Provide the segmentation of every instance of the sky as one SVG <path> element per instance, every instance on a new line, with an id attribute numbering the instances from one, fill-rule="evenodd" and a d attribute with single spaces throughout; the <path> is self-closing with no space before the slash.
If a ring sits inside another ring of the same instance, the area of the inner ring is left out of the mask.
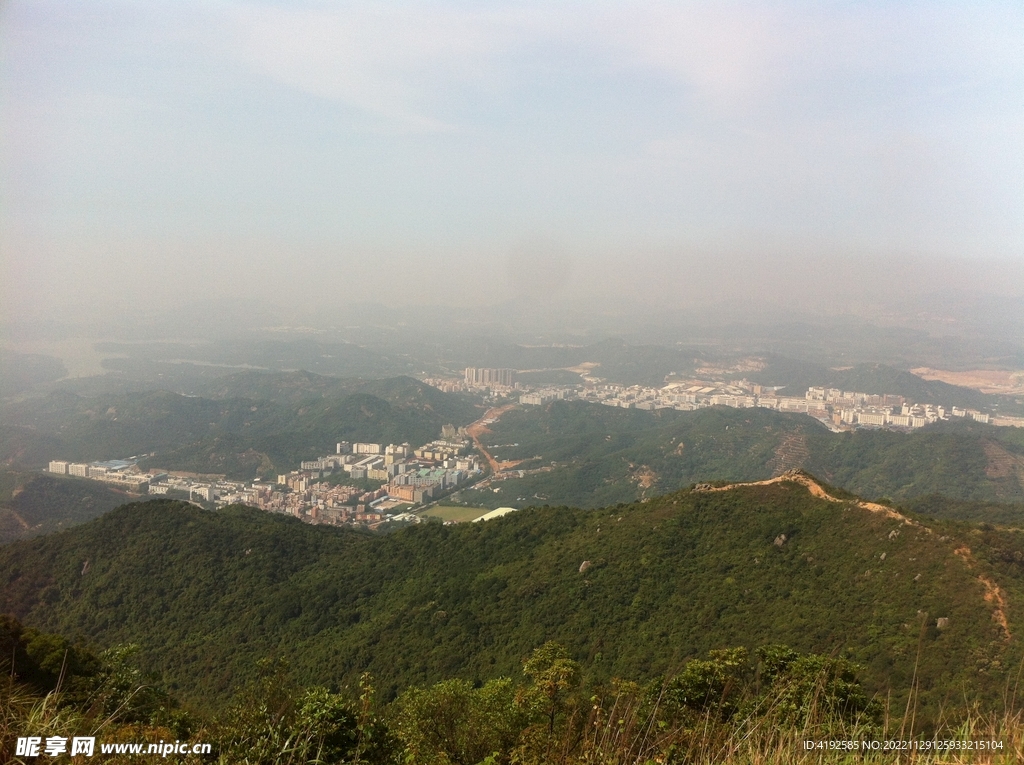
<path id="1" fill-rule="evenodd" d="M 0 271 L 4 319 L 108 309 L 128 312 L 193 300 L 252 300 L 295 307 L 363 301 L 482 305 L 516 298 L 584 304 L 601 300 L 685 305 L 718 300 L 806 301 L 824 311 L 951 287 L 1024 295 L 1024 5 L 1019 2 L 435 2 L 7 1 L 0 5 Z"/>

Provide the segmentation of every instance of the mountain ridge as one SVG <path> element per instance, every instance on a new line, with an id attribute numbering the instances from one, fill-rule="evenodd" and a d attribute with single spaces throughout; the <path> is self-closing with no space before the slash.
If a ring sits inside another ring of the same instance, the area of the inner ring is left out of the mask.
<path id="1" fill-rule="evenodd" d="M 466 503 L 487 506 L 508 503 L 508 497 L 542 497 L 555 504 L 594 506 L 641 498 L 644 494 L 630 479 L 630 471 L 640 466 L 648 472 L 649 494 L 669 492 L 713 477 L 736 481 L 762 480 L 790 468 L 801 468 L 862 496 L 906 501 L 914 497 L 940 493 L 951 500 L 1024 504 L 1024 469 L 1016 470 L 1017 460 L 1024 462 L 1024 431 L 970 422 L 939 423 L 907 433 L 885 430 L 863 430 L 850 433 L 834 433 L 808 415 L 779 413 L 757 408 L 710 407 L 691 412 L 627 410 L 584 402 L 556 401 L 541 407 L 528 407 L 505 413 L 482 438 L 486 447 L 525 472 L 541 466 L 557 466 L 554 471 L 507 476 L 498 495 L 484 491 L 463 493 Z M 1012 517 L 1012 508 L 1006 507 L 1002 515 Z"/>
<path id="2" fill-rule="evenodd" d="M 798 469 L 788 471 L 774 478 L 753 482 L 738 482 L 720 486 L 697 486 L 693 491 L 727 491 L 749 486 L 768 486 L 788 481 L 803 485 L 813 496 L 833 503 L 851 502 L 828 493 L 821 483 L 808 473 Z M 1008 642 L 1012 637 L 1006 614 L 1006 597 L 1000 586 L 983 574 L 976 578 L 985 588 L 985 601 L 993 605 L 993 620 L 1000 625 Z M 857 507 L 873 513 L 879 513 L 901 522 L 905 525 L 920 528 L 929 534 L 934 533 L 932 529 L 889 506 L 857 499 L 852 502 Z M 954 554 L 962 558 L 970 570 L 978 566 L 969 547 L 963 545 L 954 550 Z"/>
<path id="3" fill-rule="evenodd" d="M 1024 597 L 1024 534 L 927 519 L 845 494 L 800 473 L 745 485 L 701 486 L 633 504 L 594 509 L 532 508 L 481 524 L 427 524 L 381 536 L 309 525 L 239 506 L 212 513 L 169 501 L 135 503 L 62 533 L 0 547 L 0 607 L 32 626 L 86 638 L 102 645 L 137 641 L 147 669 L 162 673 L 183 697 L 220 698 L 251 675 L 256 659 L 278 655 L 290 660 L 299 681 L 345 685 L 370 670 L 389 699 L 406 687 L 456 677 L 479 682 L 516 672 L 521 659 L 549 639 L 563 643 L 596 683 L 616 677 L 656 678 L 690 658 L 722 646 L 786 643 L 800 650 L 845 655 L 862 665 L 871 690 L 898 695 L 920 681 L 923 705 L 936 710 L 956 687 L 995 698 L 1019 654 Z"/>

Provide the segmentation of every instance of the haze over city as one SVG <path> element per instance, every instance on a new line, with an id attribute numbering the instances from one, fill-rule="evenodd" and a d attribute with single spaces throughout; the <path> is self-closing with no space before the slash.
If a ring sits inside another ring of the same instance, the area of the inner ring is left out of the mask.
<path id="1" fill-rule="evenodd" d="M 934 4 L 930 3 L 486 4 L 18 2 L 0 8 L 0 90 L 3 118 L 0 213 L 4 323 L 15 340 L 35 321 L 123 320 L 215 301 L 244 324 L 258 306 L 292 322 L 349 304 L 499 306 L 508 303 L 628 311 L 700 309 L 718 304 L 756 310 L 874 315 L 909 305 L 962 311 L 995 294 L 1012 315 L 1024 293 L 1024 10 L 1019 3 Z"/>
<path id="2" fill-rule="evenodd" d="M 644 1 L 0 0 L 0 762 L 137 762 L 140 755 L 248 765 L 617 765 L 685 762 L 694 765 L 1016 765 L 1024 760 L 1024 712 L 1018 692 L 1024 648 L 1024 2 Z"/>

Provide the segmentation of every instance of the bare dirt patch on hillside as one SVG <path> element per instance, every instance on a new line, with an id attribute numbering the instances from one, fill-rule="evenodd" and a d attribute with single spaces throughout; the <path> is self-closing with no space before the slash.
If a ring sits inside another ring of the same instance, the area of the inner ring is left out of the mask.
<path id="1" fill-rule="evenodd" d="M 1024 456 L 1013 454 L 999 444 L 992 441 L 986 441 L 983 445 L 984 451 L 988 460 L 985 471 L 987 477 L 995 479 L 1016 479 L 1024 489 Z"/>
<path id="2" fill-rule="evenodd" d="M 630 478 L 644 493 L 648 490 L 655 486 L 659 476 L 656 472 L 647 465 L 642 465 L 636 466 L 630 462 Z"/>
<path id="3" fill-rule="evenodd" d="M 773 474 L 773 477 L 794 469 L 802 468 L 810 457 L 810 452 L 806 435 L 799 433 L 793 433 L 787 435 L 776 448 L 773 458 L 767 463 Z"/>
<path id="4" fill-rule="evenodd" d="M 909 370 L 914 374 L 926 380 L 936 380 L 959 386 L 971 388 L 984 393 L 995 394 L 1017 395 L 1024 394 L 1024 371 L 992 370 L 978 370 L 956 371 L 940 370 L 923 367 Z"/>
<path id="5" fill-rule="evenodd" d="M 506 412 L 516 408 L 515 404 L 510 404 L 488 410 L 484 416 L 475 422 L 467 426 L 466 430 L 478 451 L 484 456 L 494 473 L 499 473 L 503 470 L 515 467 L 521 461 L 497 461 L 479 439 L 481 435 L 492 432 L 488 425 L 498 420 Z"/>

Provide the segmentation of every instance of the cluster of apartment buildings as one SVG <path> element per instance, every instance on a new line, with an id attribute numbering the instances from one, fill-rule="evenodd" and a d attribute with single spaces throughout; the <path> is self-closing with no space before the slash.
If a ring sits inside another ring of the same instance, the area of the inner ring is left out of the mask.
<path id="1" fill-rule="evenodd" d="M 520 395 L 519 400 L 520 404 L 541 406 L 556 400 L 562 400 L 576 398 L 578 392 L 576 389 L 563 387 L 561 388 L 544 388 L 526 393 Z"/>
<path id="2" fill-rule="evenodd" d="M 302 463 L 299 471 L 278 476 L 278 484 L 287 486 L 294 492 L 310 491 L 322 480 L 342 470 L 352 479 L 367 479 L 384 482 L 378 498 L 388 498 L 401 503 L 421 504 L 465 482 L 481 470 L 476 456 L 470 454 L 470 442 L 459 436 L 453 435 L 429 443 L 414 449 L 407 443 L 401 444 L 337 443 L 336 453 Z"/>
<path id="3" fill-rule="evenodd" d="M 133 493 L 144 493 L 148 488 L 151 478 L 148 474 L 141 474 L 132 470 L 137 461 L 133 458 L 128 460 L 118 460 L 100 461 L 88 463 L 54 460 L 49 462 L 48 471 L 52 473 L 92 479 L 101 481 L 117 486 Z"/>
<path id="4" fill-rule="evenodd" d="M 53 460 L 48 463 L 48 473 L 86 478 L 99 481 L 135 494 L 166 495 L 172 491 L 187 494 L 190 500 L 200 500 L 214 503 L 219 496 L 244 490 L 247 486 L 244 482 L 230 481 L 220 478 L 202 477 L 179 473 L 171 473 L 160 471 L 142 471 L 137 466 L 137 458 L 132 458 L 85 463 Z"/>
<path id="5" fill-rule="evenodd" d="M 805 394 L 805 399 L 819 410 L 824 409 L 834 424 L 851 426 L 855 425 L 881 427 L 917 428 L 952 417 L 968 418 L 988 424 L 996 418 L 977 410 L 939 405 L 913 403 L 902 396 L 873 394 L 820 387 L 810 387 Z M 1024 417 L 1020 424 L 1024 427 Z"/>
<path id="6" fill-rule="evenodd" d="M 481 472 L 477 458 L 469 453 L 469 442 L 457 435 L 434 441 L 414 449 L 408 444 L 387 444 L 338 442 L 335 453 L 300 463 L 301 469 L 278 475 L 276 481 L 232 482 L 224 478 L 139 470 L 136 459 L 83 463 L 54 460 L 49 463 L 48 472 L 99 480 L 137 494 L 182 496 L 216 505 L 245 504 L 270 512 L 285 513 L 313 523 L 370 525 L 391 520 L 416 519 L 408 514 L 390 512 L 400 506 L 422 503 L 460 485 Z M 362 479 L 384 482 L 380 488 L 369 490 L 355 486 Z"/>
<path id="7" fill-rule="evenodd" d="M 470 388 L 512 388 L 516 386 L 517 370 L 506 368 L 476 368 L 470 367 L 465 369 L 464 376 L 465 385 Z"/>
<path id="8" fill-rule="evenodd" d="M 423 382 L 444 392 L 451 393 L 461 392 L 478 393 L 489 393 L 493 395 L 498 395 L 506 393 L 519 387 L 517 380 L 518 370 L 507 368 L 471 368 L 465 368 L 463 377 L 457 379 L 449 377 L 428 377 L 420 378 Z"/>
<path id="9" fill-rule="evenodd" d="M 784 412 L 806 413 L 820 420 L 836 431 L 859 427 L 918 428 L 943 419 L 964 418 L 1000 426 L 1024 427 L 1024 418 L 994 415 L 977 410 L 958 407 L 915 403 L 903 396 L 887 394 L 877 394 L 818 387 L 810 387 L 803 396 L 787 396 L 779 394 L 783 387 L 762 386 L 745 380 L 724 383 L 694 380 L 672 383 L 662 387 L 628 386 L 604 383 L 545 388 L 520 394 L 519 403 L 525 405 L 543 405 L 555 400 L 574 399 L 615 407 L 651 410 L 670 408 L 685 411 L 714 406 L 741 408 L 759 407 Z"/>

